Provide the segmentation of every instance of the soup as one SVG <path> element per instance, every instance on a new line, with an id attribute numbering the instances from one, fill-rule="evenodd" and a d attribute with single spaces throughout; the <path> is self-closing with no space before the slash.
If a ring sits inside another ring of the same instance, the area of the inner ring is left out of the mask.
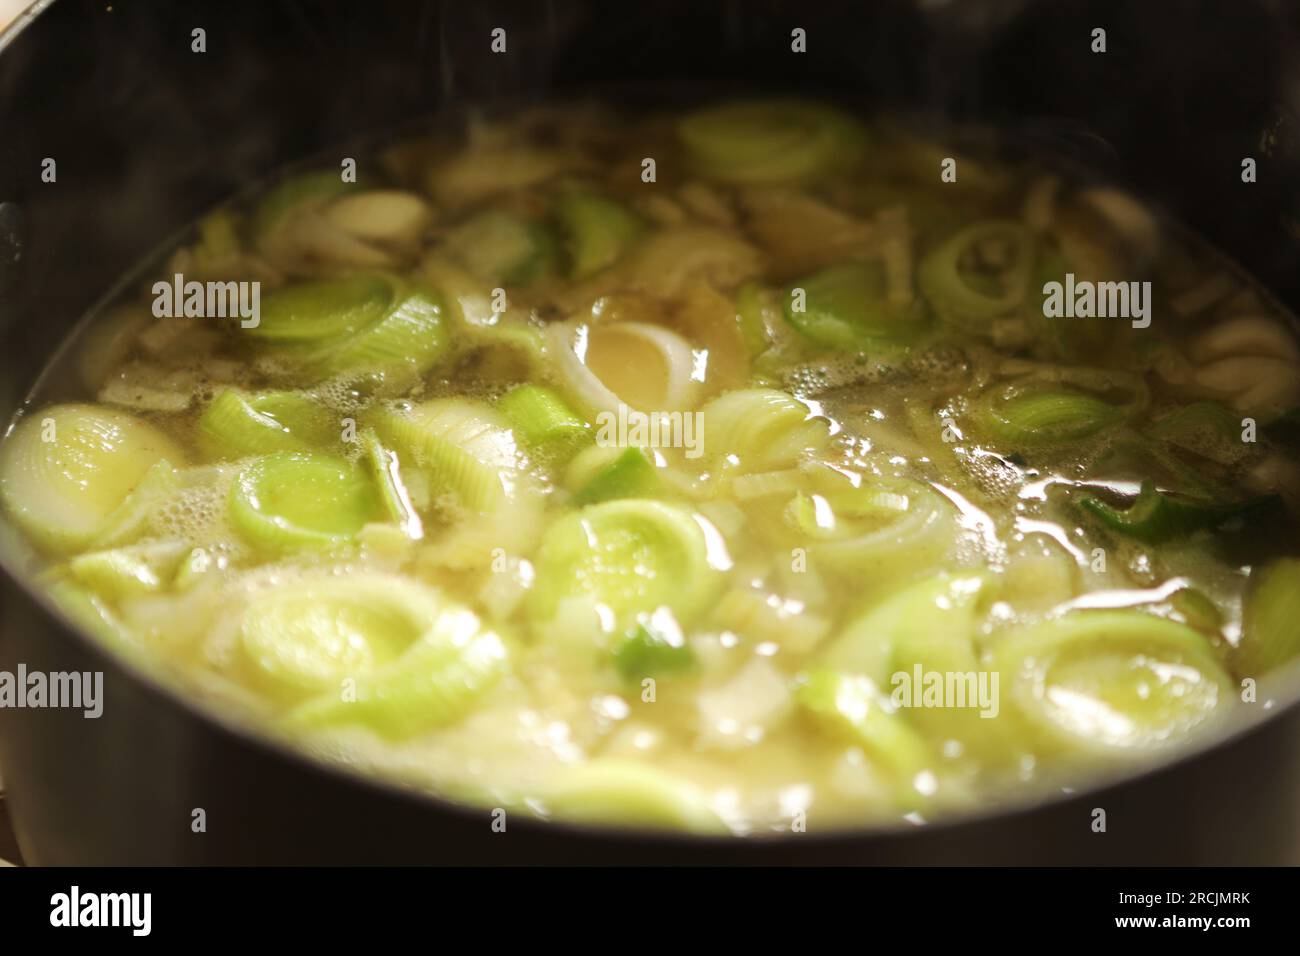
<path id="1" fill-rule="evenodd" d="M 85 327 L 0 445 L 0 500 L 42 585 L 90 633 L 199 700 L 331 760 L 482 808 L 570 821 L 736 834 L 924 821 L 1042 794 L 1163 759 L 1218 727 L 1300 648 L 1300 562 L 1294 545 L 1300 356 L 1288 315 L 1209 247 L 1116 188 L 1004 146 L 960 154 L 944 140 L 814 102 L 763 99 L 632 118 L 595 105 L 556 106 L 474 120 L 462 136 L 435 128 L 293 174 L 204 218 L 188 241 Z"/>

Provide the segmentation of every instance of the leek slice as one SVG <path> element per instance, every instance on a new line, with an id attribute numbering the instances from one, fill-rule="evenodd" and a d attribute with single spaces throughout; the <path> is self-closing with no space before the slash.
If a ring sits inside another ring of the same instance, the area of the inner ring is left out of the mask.
<path id="1" fill-rule="evenodd" d="M 275 355 L 324 376 L 355 370 L 413 364 L 417 371 L 425 371 L 446 354 L 450 341 L 442 316 L 441 304 L 434 294 L 416 286 L 409 286 L 380 275 L 357 275 L 289 285 L 268 295 L 262 306 L 260 323 L 247 331 L 256 338 L 276 347 Z"/>
<path id="2" fill-rule="evenodd" d="M 578 487 L 572 500 L 575 505 L 581 506 L 621 498 L 652 498 L 663 494 L 663 483 L 655 466 L 641 448 L 631 447 L 618 452 Z M 599 448 L 603 453 L 609 449 Z"/>
<path id="3" fill-rule="evenodd" d="M 861 747 L 870 757 L 909 784 L 934 764 L 934 757 L 925 738 L 909 725 L 868 677 L 843 674 L 821 668 L 811 670 L 795 692 L 795 700 L 825 729 Z"/>
<path id="4" fill-rule="evenodd" d="M 813 563 L 826 573 L 879 585 L 914 573 L 942 561 L 952 547 L 958 532 L 950 504 L 936 491 L 925 484 L 904 479 L 872 479 L 872 485 L 857 475 L 846 475 L 824 466 L 813 471 L 813 494 L 795 497 L 785 515 L 799 533 Z"/>
<path id="5" fill-rule="evenodd" d="M 686 626 L 705 609 L 722 584 L 722 574 L 712 562 L 705 529 L 690 512 L 662 502 L 636 499 L 622 499 L 593 505 L 561 517 L 547 529 L 536 557 L 536 583 L 528 597 L 528 612 L 538 624 L 552 621 L 563 604 L 571 601 L 584 602 L 594 610 L 606 631 L 629 629 L 640 617 L 668 607 L 681 625 Z"/>
<path id="6" fill-rule="evenodd" d="M 591 439 L 590 425 L 554 391 L 539 385 L 525 384 L 514 388 L 498 401 L 497 408 L 505 417 L 516 436 L 523 444 L 553 457 L 575 449 Z"/>
<path id="7" fill-rule="evenodd" d="M 621 204 L 603 197 L 582 193 L 576 193 L 561 198 L 557 203 L 556 215 L 567 238 L 571 265 L 571 275 L 575 278 L 585 278 L 613 264 L 623 253 L 625 249 L 644 233 L 646 227 L 644 221 Z"/>
<path id="8" fill-rule="evenodd" d="M 240 471 L 231 489 L 228 502 L 230 517 L 235 528 L 250 544 L 274 552 L 310 547 L 323 547 L 349 541 L 378 512 L 374 491 L 366 477 L 347 462 L 327 456 L 301 453 L 278 453 L 253 460 Z"/>
<path id="9" fill-rule="evenodd" d="M 98 536 L 118 526 L 119 510 L 132 492 L 161 460 L 181 464 L 187 459 L 181 449 L 159 429 L 121 411 L 83 404 L 64 404 L 28 414 L 0 447 L 0 499 L 14 522 L 42 548 L 65 553 L 85 547 Z"/>
<path id="10" fill-rule="evenodd" d="M 503 416 L 496 410 L 482 403 L 461 399 L 437 399 L 417 405 L 405 412 L 385 408 L 375 416 L 375 425 L 380 437 L 429 472 L 437 487 L 450 493 L 460 506 L 478 512 L 493 512 L 515 493 L 520 481 L 518 451 L 513 434 Z"/>
<path id="11" fill-rule="evenodd" d="M 362 442 L 371 475 L 379 491 L 380 500 L 389 517 L 398 527 L 407 539 L 418 540 L 423 537 L 423 525 L 417 509 L 403 479 L 397 454 L 383 445 L 374 430 L 368 429 L 362 434 Z"/>
<path id="12" fill-rule="evenodd" d="M 108 517 L 91 543 L 96 548 L 114 548 L 131 543 L 145 534 L 155 513 L 178 489 L 181 483 L 177 470 L 167 460 L 160 460 L 153 465 L 121 504 Z"/>
<path id="13" fill-rule="evenodd" d="M 831 428 L 828 420 L 815 414 L 809 407 L 787 393 L 773 389 L 744 389 L 730 392 L 711 401 L 702 408 L 706 458 L 731 474 L 774 471 L 790 466 L 804 457 L 824 450 L 830 443 Z"/>
<path id="14" fill-rule="evenodd" d="M 1018 383 L 996 389 L 984 397 L 978 407 L 977 413 L 981 427 L 993 438 L 1012 445 L 1039 446 L 1076 441 L 1098 433 L 1123 421 L 1128 416 L 1124 409 L 1087 393 L 1064 389 L 1028 388 Z"/>
<path id="15" fill-rule="evenodd" d="M 880 688 L 890 687 L 897 668 L 909 669 L 919 662 L 927 669 L 967 671 L 976 668 L 973 643 L 977 613 L 987 599 L 991 582 L 987 575 L 944 573 L 914 583 L 883 599 L 854 620 L 817 655 L 818 665 L 845 674 L 866 676 Z"/>
<path id="16" fill-rule="evenodd" d="M 243 330 L 256 339 L 283 345 L 316 345 L 354 334 L 380 320 L 393 303 L 395 286 L 383 276 L 365 274 L 340 277 L 300 283 L 280 288 L 267 295 L 261 304 L 259 325 Z"/>
<path id="17" fill-rule="evenodd" d="M 240 646 L 247 668 L 255 680 L 276 696 L 289 699 L 339 689 L 344 678 L 356 678 L 394 661 L 435 626 L 443 609 L 437 594 L 404 580 L 377 575 L 354 575 L 300 581 L 255 594 L 242 615 Z"/>
<path id="18" fill-rule="evenodd" d="M 115 601 L 128 597 L 162 590 L 173 578 L 182 558 L 189 550 L 185 545 L 174 542 L 155 542 L 149 544 L 91 552 L 77 556 L 69 562 L 68 569 L 75 580 L 100 595 Z"/>
<path id="19" fill-rule="evenodd" d="M 615 668 L 624 679 L 630 682 L 636 682 L 647 676 L 677 673 L 691 670 L 697 664 L 694 652 L 683 640 L 679 628 L 657 628 L 653 622 L 642 622 L 635 627 L 613 651 L 613 660 Z"/>
<path id="20" fill-rule="evenodd" d="M 622 408 L 647 414 L 681 411 L 694 407 L 700 386 L 693 376 L 695 363 L 692 345 L 670 329 L 651 323 L 623 322 L 607 325 L 556 323 L 548 328 L 546 335 L 565 395 L 591 420 L 604 413 L 616 417 Z"/>
<path id="21" fill-rule="evenodd" d="M 866 148 L 867 135 L 861 124 L 850 115 L 825 104 L 791 99 L 733 102 L 688 114 L 678 125 L 677 132 L 694 166 L 704 176 L 735 184 L 758 185 L 805 180 L 854 163 Z"/>
<path id="22" fill-rule="evenodd" d="M 700 794 L 687 783 L 653 767 L 629 761 L 603 759 L 561 772 L 544 793 L 544 802 L 555 818 L 575 822 L 626 826 L 630 823 L 657 829 L 678 830 L 704 835 L 724 835 L 730 831 Z"/>
<path id="23" fill-rule="evenodd" d="M 446 239 L 448 252 L 474 274 L 492 283 L 525 284 L 552 270 L 557 258 L 558 247 L 555 239 L 543 225 L 513 214 L 497 210 L 489 210 L 475 216 L 451 231 Z"/>
<path id="24" fill-rule="evenodd" d="M 918 271 L 919 287 L 934 309 L 945 321 L 971 334 L 986 335 L 990 333 L 993 320 L 1014 310 L 1024 302 L 1035 261 L 1034 238 L 1023 224 L 1011 221 L 994 221 L 972 225 L 951 237 L 923 258 Z"/>
<path id="25" fill-rule="evenodd" d="M 885 271 L 881 263 L 874 261 L 833 266 L 795 283 L 793 288 L 803 288 L 806 300 L 802 311 L 796 311 L 793 292 L 787 295 L 784 306 L 786 320 L 807 338 L 820 345 L 840 349 L 863 349 L 880 340 L 897 341 L 914 337 L 923 328 L 924 316 L 913 302 L 902 306 L 888 300 Z"/>
<path id="26" fill-rule="evenodd" d="M 314 697 L 294 708 L 286 718 L 290 727 L 313 730 L 359 725 L 390 741 L 404 739 L 460 720 L 505 673 L 508 662 L 507 646 L 498 633 L 485 627 L 479 617 L 466 607 L 446 601 L 416 584 L 386 579 L 365 601 L 371 615 L 386 603 L 408 619 L 401 626 L 403 637 L 418 630 L 419 636 L 397 656 L 378 662 L 356 674 L 352 688 Z M 325 590 L 320 599 L 328 608 L 331 594 Z"/>
<path id="27" fill-rule="evenodd" d="M 1234 687 L 1201 634 L 1187 626 L 1139 612 L 1087 611 L 1056 619 L 1004 636 L 993 649 L 994 659 L 1003 674 L 1002 687 L 1022 715 L 1048 745 L 1062 746 L 1097 755 L 1144 757 L 1176 745 L 1217 717 L 1234 695 Z"/>
<path id="28" fill-rule="evenodd" d="M 329 445 L 339 437 L 328 411 L 309 396 L 301 392 L 279 391 L 244 393 L 234 389 L 227 389 L 217 395 L 200 417 L 198 424 L 198 442 L 206 457 L 230 460 L 282 451 L 306 452 Z"/>
<path id="29" fill-rule="evenodd" d="M 284 223 L 290 214 L 305 205 L 322 203 L 345 192 L 351 184 L 345 183 L 338 170 L 325 170 L 292 177 L 280 183 L 270 190 L 260 202 L 254 214 L 252 227 L 255 239 L 261 244 L 271 237 Z"/>
<path id="30" fill-rule="evenodd" d="M 1247 449 L 1242 440 L 1243 428 L 1241 415 L 1214 401 L 1202 401 L 1177 409 L 1150 425 L 1149 434 L 1166 442 L 1223 464 L 1229 464 L 1241 457 Z"/>
<path id="31" fill-rule="evenodd" d="M 1258 676 L 1293 659 L 1300 654 L 1300 558 L 1282 558 L 1254 573 L 1250 592 L 1246 601 L 1241 642 L 1236 649 L 1235 659 L 1240 673 L 1249 676 Z"/>
<path id="32" fill-rule="evenodd" d="M 1100 519 L 1104 524 L 1133 538 L 1149 543 L 1159 543 L 1190 534 L 1198 530 L 1219 527 L 1231 523 L 1244 523 L 1275 509 L 1282 514 L 1280 499 L 1271 495 L 1234 502 L 1223 502 L 1160 490 L 1150 481 L 1144 481 L 1137 496 L 1127 508 L 1120 509 L 1094 496 L 1087 496 L 1079 501 L 1080 507 Z"/>

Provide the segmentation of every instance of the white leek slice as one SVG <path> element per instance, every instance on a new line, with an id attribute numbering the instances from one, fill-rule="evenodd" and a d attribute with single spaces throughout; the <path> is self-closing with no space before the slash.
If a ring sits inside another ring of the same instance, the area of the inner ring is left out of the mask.
<path id="1" fill-rule="evenodd" d="M 1003 688 L 1018 710 L 1047 743 L 1094 755 L 1147 757 L 1178 745 L 1219 716 L 1234 698 L 1234 686 L 1201 633 L 1185 625 L 1137 611 L 1084 611 L 1029 627 L 1001 638 L 993 652 L 1001 672 Z"/>
<path id="2" fill-rule="evenodd" d="M 777 471 L 789 467 L 808 455 L 824 450 L 830 442 L 831 428 L 829 420 L 817 415 L 806 405 L 787 393 L 773 389 L 741 389 L 718 397 L 704 406 L 704 452 L 707 459 L 730 474 Z"/>
<path id="3" fill-rule="evenodd" d="M 694 354 L 689 342 L 671 330 L 650 323 L 622 322 L 609 325 L 591 325 L 579 323 L 556 323 L 547 329 L 548 342 L 561 384 L 568 396 L 590 419 L 601 413 L 618 414 L 620 406 L 643 413 L 683 411 L 695 407 L 700 383 L 693 378 Z"/>
<path id="4" fill-rule="evenodd" d="M 17 425 L 0 450 L 0 499 L 16 524 L 41 546 L 54 551 L 68 552 L 84 547 L 107 528 L 116 511 L 160 460 L 183 464 L 187 456 L 163 431 L 125 412 L 84 404 L 56 405 L 30 414 Z"/>

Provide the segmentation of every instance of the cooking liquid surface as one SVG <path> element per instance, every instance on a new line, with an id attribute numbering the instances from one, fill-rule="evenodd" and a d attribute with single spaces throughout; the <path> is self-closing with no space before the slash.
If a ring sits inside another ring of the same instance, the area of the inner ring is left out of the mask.
<path id="1" fill-rule="evenodd" d="M 47 586 L 89 629 L 173 682 L 318 754 L 477 805 L 569 819 L 738 834 L 934 819 L 1151 761 L 1198 737 L 1240 705 L 1243 679 L 1258 679 L 1295 653 L 1300 566 L 1294 557 L 1300 350 L 1273 302 L 1206 247 L 1122 192 L 1030 160 L 964 155 L 945 143 L 816 103 L 730 103 L 682 114 L 627 118 L 594 106 L 555 107 L 475 121 L 463 137 L 430 132 L 380 147 L 347 183 L 332 160 L 213 215 L 132 295 L 94 320 L 0 449 L 0 496 Z M 1066 315 L 1043 314 L 1054 281 Z"/>

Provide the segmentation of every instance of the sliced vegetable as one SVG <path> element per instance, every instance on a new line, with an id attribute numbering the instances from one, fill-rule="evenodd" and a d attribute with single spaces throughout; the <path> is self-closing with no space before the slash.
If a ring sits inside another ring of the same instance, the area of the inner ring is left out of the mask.
<path id="1" fill-rule="evenodd" d="M 554 268 L 558 251 L 556 240 L 543 224 L 497 209 L 478 214 L 451 231 L 446 240 L 448 252 L 474 274 L 492 283 L 523 284 L 531 281 Z"/>
<path id="2" fill-rule="evenodd" d="M 504 417 L 496 410 L 480 402 L 450 398 L 429 401 L 404 411 L 385 409 L 375 415 L 375 429 L 387 443 L 428 471 L 433 480 L 435 493 L 449 492 L 460 506 L 474 511 L 488 512 L 497 508 L 513 495 L 520 481 L 518 452 L 514 437 Z"/>
<path id="3" fill-rule="evenodd" d="M 580 485 L 574 493 L 573 504 L 581 506 L 621 498 L 652 498 L 663 494 L 663 483 L 655 466 L 641 448 L 631 447 L 622 450 L 599 448 L 600 453 L 613 451 L 614 455 L 585 480 Z"/>
<path id="4" fill-rule="evenodd" d="M 933 309 L 947 322 L 971 334 L 988 335 L 994 319 L 1012 312 L 1025 301 L 1035 261 L 1034 239 L 1031 232 L 1022 224 L 1012 221 L 993 221 L 973 225 L 955 234 L 924 257 L 919 267 L 917 283 Z"/>
<path id="5" fill-rule="evenodd" d="M 795 283 L 786 299 L 784 307 L 787 320 L 806 337 L 820 345 L 840 349 L 862 349 L 882 340 L 897 341 L 913 337 L 924 329 L 924 315 L 913 302 L 900 304 L 887 297 L 885 269 L 879 261 L 833 266 Z M 798 289 L 804 290 L 803 302 L 798 295 Z"/>
<path id="6" fill-rule="evenodd" d="M 532 384 L 525 384 L 514 388 L 498 401 L 497 408 L 505 417 L 517 438 L 526 446 L 550 456 L 563 455 L 590 441 L 591 433 L 590 425 L 557 394 L 549 388 Z"/>
<path id="7" fill-rule="evenodd" d="M 652 614 L 659 608 L 669 608 L 681 625 L 687 626 L 708 604 L 722 584 L 722 576 L 711 555 L 704 527 L 689 511 L 661 502 L 636 499 L 622 499 L 593 505 L 559 518 L 548 528 L 536 557 L 536 583 L 528 598 L 528 611 L 539 624 L 553 620 L 562 604 L 574 600 L 591 608 L 606 631 L 626 630 L 642 615 Z"/>
<path id="8" fill-rule="evenodd" d="M 278 453 L 253 460 L 241 470 L 232 487 L 228 504 L 232 523 L 241 536 L 254 546 L 275 552 L 307 547 L 322 547 L 349 541 L 378 511 L 373 488 L 367 478 L 348 462 L 328 456 L 303 453 Z"/>
<path id="9" fill-rule="evenodd" d="M 1202 401 L 1177 409 L 1154 422 L 1148 431 L 1150 435 L 1168 443 L 1225 464 L 1240 458 L 1246 449 L 1242 441 L 1243 427 L 1241 415 L 1214 401 Z"/>
<path id="10" fill-rule="evenodd" d="M 323 691 L 294 708 L 287 717 L 290 727 L 313 730 L 358 724 L 387 739 L 403 739 L 459 720 L 504 673 L 508 656 L 504 642 L 469 609 L 445 600 L 438 593 L 403 579 L 354 577 L 341 581 L 331 580 L 283 595 L 273 592 L 268 605 L 251 604 L 245 616 L 244 647 L 259 669 L 289 690 Z M 339 688 L 333 693 L 322 692 L 331 684 Z"/>
<path id="11" fill-rule="evenodd" d="M 268 295 L 262 306 L 260 323 L 247 331 L 255 337 L 277 347 L 276 355 L 325 376 L 347 371 L 387 367 L 409 363 L 422 372 L 446 354 L 450 340 L 441 313 L 441 304 L 432 292 L 378 275 L 359 275 L 291 285 Z"/>
<path id="12" fill-rule="evenodd" d="M 292 391 L 275 391 L 247 393 L 227 388 L 217 395 L 200 417 L 198 423 L 198 442 L 206 457 L 229 460 L 281 451 L 309 451 L 327 446 L 337 441 L 341 432 L 326 409 L 309 395 Z"/>
<path id="13" fill-rule="evenodd" d="M 1221 527 L 1231 522 L 1243 523 L 1280 506 L 1279 498 L 1270 495 L 1234 502 L 1225 502 L 1160 490 L 1151 481 L 1144 481 L 1138 494 L 1127 508 L 1118 508 L 1095 496 L 1083 497 L 1079 503 L 1080 507 L 1100 519 L 1104 524 L 1133 538 L 1149 543 L 1160 543 L 1204 529 Z"/>
<path id="14" fill-rule="evenodd" d="M 999 639 L 994 648 L 994 659 L 1003 676 L 1002 684 L 1014 705 L 1047 744 L 1105 756 L 1147 756 L 1180 744 L 1193 732 L 1221 714 L 1234 695 L 1233 684 L 1212 653 L 1204 637 L 1190 627 L 1144 613 L 1127 611 L 1085 611 L 1032 626 Z"/>
<path id="15" fill-rule="evenodd" d="M 614 667 L 625 680 L 634 682 L 649 676 L 659 676 L 691 670 L 696 664 L 696 658 L 689 646 L 685 644 L 680 630 L 674 627 L 656 627 L 652 621 L 638 623 L 613 651 Z"/>
<path id="16" fill-rule="evenodd" d="M 398 527 L 408 540 L 420 540 L 424 535 L 422 521 L 403 478 L 397 453 L 385 447 L 372 429 L 366 429 L 361 438 L 365 454 L 365 460 L 379 493 L 380 501 L 387 515 Z"/>
<path id="17" fill-rule="evenodd" d="M 701 175 L 731 183 L 756 185 L 805 180 L 854 163 L 865 150 L 867 135 L 860 123 L 848 114 L 825 104 L 791 99 L 736 102 L 713 107 L 690 114 L 678 124 L 678 134 L 692 162 Z"/>
<path id="18" fill-rule="evenodd" d="M 571 274 L 576 278 L 585 278 L 613 264 L 622 254 L 626 248 L 644 233 L 646 226 L 641 218 L 616 201 L 588 193 L 574 193 L 562 197 L 556 204 L 556 215 L 567 238 L 571 264 Z"/>
<path id="19" fill-rule="evenodd" d="M 829 420 L 814 413 L 808 406 L 787 393 L 773 389 L 746 389 L 729 392 L 711 401 L 702 409 L 705 458 L 731 473 L 766 472 L 790 466 L 805 456 L 825 449 L 830 443 L 831 427 Z"/>
<path id="20" fill-rule="evenodd" d="M 1245 606 L 1242 637 L 1234 653 L 1238 672 L 1246 676 L 1258 676 L 1284 664 L 1300 655 L 1300 558 L 1281 558 L 1254 573 Z"/>
<path id="21" fill-rule="evenodd" d="M 126 504 L 131 493 L 161 460 L 181 464 L 187 456 L 163 431 L 126 413 L 107 408 L 82 404 L 63 404 L 27 414 L 8 437 L 0 451 L 0 500 L 15 523 L 41 546 L 54 551 L 68 552 L 84 547 L 101 534 L 117 528 L 125 512 L 135 513 L 135 504 Z"/>
<path id="22" fill-rule="evenodd" d="M 547 329 L 548 344 L 559 372 L 561 387 L 578 408 L 592 419 L 604 412 L 615 416 L 628 410 L 646 413 L 681 411 L 693 407 L 698 398 L 698 382 L 694 379 L 695 357 L 690 344 L 678 334 L 659 325 L 637 322 L 621 322 L 609 325 L 557 323 Z"/>
<path id="23" fill-rule="evenodd" d="M 730 831 L 693 786 L 665 772 L 642 763 L 603 759 L 569 769 L 561 773 L 545 794 L 545 802 L 555 819 L 575 822 L 626 826 L 629 820 L 654 829 L 683 830 L 691 833 L 721 835 Z"/>
<path id="24" fill-rule="evenodd" d="M 1127 417 L 1124 409 L 1095 396 L 1079 391 L 1041 387 L 1028 387 L 1018 383 L 994 389 L 982 398 L 976 412 L 981 428 L 996 440 L 1014 446 L 1041 446 L 1075 441 L 1098 433 L 1123 421 Z"/>
<path id="25" fill-rule="evenodd" d="M 910 726 L 869 678 L 838 673 L 832 670 L 817 668 L 811 671 L 795 693 L 796 701 L 825 729 L 863 748 L 869 756 L 908 784 L 934 764 L 934 757 L 925 738 Z"/>

